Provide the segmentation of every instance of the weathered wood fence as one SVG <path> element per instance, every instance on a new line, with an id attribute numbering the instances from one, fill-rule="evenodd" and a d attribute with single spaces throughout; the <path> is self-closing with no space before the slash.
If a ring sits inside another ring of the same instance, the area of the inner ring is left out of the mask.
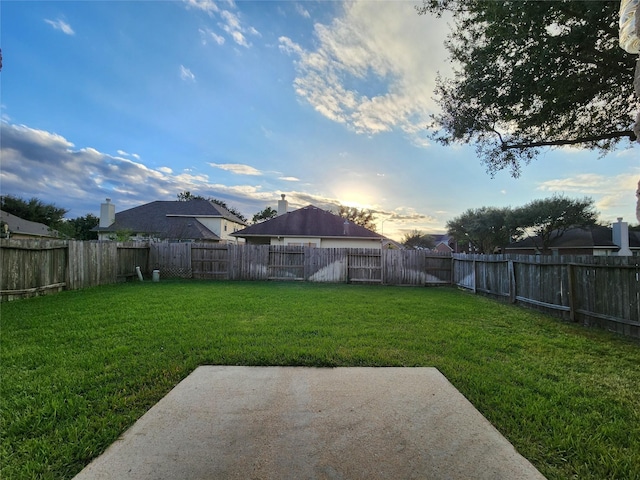
<path id="1" fill-rule="evenodd" d="M 177 277 L 203 279 L 246 280 L 289 280 L 319 282 L 377 283 L 399 285 L 451 285 L 451 260 L 449 255 L 436 255 L 422 251 L 343 248 L 315 248 L 296 246 L 188 244 L 156 243 L 151 245 L 150 268 L 160 270 L 163 277 Z"/>
<path id="2" fill-rule="evenodd" d="M 640 338 L 640 257 L 570 256 L 465 255 L 452 255 L 453 284 L 478 292 L 507 300 L 512 303 L 521 303 L 587 326 L 594 326 L 629 336 Z"/>
<path id="3" fill-rule="evenodd" d="M 135 266 L 141 266 L 146 273 L 150 248 L 147 244 L 106 242 L 94 242 L 51 240 L 13 240 L 1 239 L 0 244 L 0 300 L 5 301 L 59 291 L 66 289 L 73 290 L 118 282 L 135 275 Z"/>
<path id="4" fill-rule="evenodd" d="M 436 255 L 417 250 L 395 250 L 292 247 L 177 243 L 142 243 L 0 240 L 0 297 L 3 301 L 67 289 L 78 289 L 117 282 L 136 277 L 136 266 L 140 267 L 145 278 L 151 278 L 151 270 L 159 270 L 162 278 L 174 277 L 219 280 L 290 280 L 297 281 L 366 283 L 390 285 L 454 285 L 513 303 L 520 303 L 589 326 L 595 326 L 640 339 L 640 257 L 473 255 Z"/>

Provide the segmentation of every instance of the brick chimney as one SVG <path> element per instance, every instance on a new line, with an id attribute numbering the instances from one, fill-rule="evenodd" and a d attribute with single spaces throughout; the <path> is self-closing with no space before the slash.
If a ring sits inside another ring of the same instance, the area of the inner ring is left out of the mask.
<path id="1" fill-rule="evenodd" d="M 278 206 L 277 215 L 279 216 L 287 213 L 288 207 L 288 201 L 285 200 L 285 194 L 281 194 L 281 200 L 278 201 Z"/>
<path id="2" fill-rule="evenodd" d="M 100 212 L 99 227 L 102 228 L 108 227 L 115 222 L 115 205 L 111 203 L 111 199 L 106 197 L 106 202 L 101 204 L 100 208 Z"/>
<path id="3" fill-rule="evenodd" d="M 612 225 L 612 241 L 621 248 L 618 252 L 618 256 L 631 256 L 632 253 L 629 247 L 629 242 L 628 223 L 622 221 L 622 217 L 619 217 L 617 222 Z"/>

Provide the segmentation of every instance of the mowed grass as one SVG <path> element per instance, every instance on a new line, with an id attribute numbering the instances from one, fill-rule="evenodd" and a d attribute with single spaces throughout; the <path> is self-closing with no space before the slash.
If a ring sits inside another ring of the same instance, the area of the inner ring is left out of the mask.
<path id="1" fill-rule="evenodd" d="M 335 366 L 435 366 L 549 479 L 640 479 L 640 343 L 567 323 L 530 311 L 502 304 L 450 288 L 416 288 L 297 283 L 164 281 L 108 286 L 1 304 L 0 479 L 57 479 L 73 477 L 192 370 L 201 364 Z"/>

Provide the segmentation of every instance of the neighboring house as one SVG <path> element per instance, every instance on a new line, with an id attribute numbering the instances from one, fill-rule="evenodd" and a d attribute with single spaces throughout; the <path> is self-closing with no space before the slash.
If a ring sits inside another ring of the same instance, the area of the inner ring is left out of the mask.
<path id="1" fill-rule="evenodd" d="M 448 234 L 432 234 L 431 236 L 433 239 L 435 245 L 432 250 L 439 253 L 458 253 L 458 246 L 456 240 Z"/>
<path id="2" fill-rule="evenodd" d="M 9 213 L 0 210 L 0 222 L 2 226 L 0 233 L 2 238 L 23 239 L 38 239 L 59 238 L 58 232 L 41 223 L 34 222 L 26 220 Z"/>
<path id="3" fill-rule="evenodd" d="M 614 255 L 640 255 L 640 232 L 628 231 L 628 225 L 620 220 L 611 227 L 603 226 L 580 227 L 569 229 L 560 236 L 552 237 L 549 253 L 555 255 L 597 255 L 601 256 Z M 526 254 L 531 255 L 541 253 L 542 239 L 538 237 L 531 237 L 511 244 L 503 250 L 508 254 Z M 623 241 L 626 232 L 627 244 Z"/>
<path id="4" fill-rule="evenodd" d="M 381 249 L 386 238 L 381 235 L 366 228 L 348 221 L 344 218 L 311 205 L 299 209 L 291 212 L 287 212 L 287 202 L 282 194 L 282 199 L 278 203 L 278 216 L 264 222 L 252 225 L 244 229 L 232 234 L 232 236 L 245 239 L 247 244 L 255 245 L 259 244 L 276 245 L 305 246 L 323 248 L 339 247 L 344 248 L 374 248 Z"/>
<path id="5" fill-rule="evenodd" d="M 116 213 L 114 205 L 108 200 L 101 205 L 99 226 L 92 230 L 98 232 L 99 240 L 125 239 L 182 242 L 215 243 L 237 243 L 237 239 L 230 235 L 246 226 L 243 221 L 223 207 L 207 200 L 202 199 L 186 201 L 156 201 Z"/>

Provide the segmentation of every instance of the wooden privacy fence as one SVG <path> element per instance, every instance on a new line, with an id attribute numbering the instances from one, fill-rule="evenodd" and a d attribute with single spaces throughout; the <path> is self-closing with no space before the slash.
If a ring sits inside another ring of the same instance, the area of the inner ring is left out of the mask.
<path id="1" fill-rule="evenodd" d="M 452 259 L 453 279 L 454 284 L 474 291 L 506 299 L 513 303 L 522 303 L 588 326 L 595 326 L 629 336 L 640 338 L 640 257 L 571 256 L 465 255 L 455 254 Z"/>
<path id="2" fill-rule="evenodd" d="M 11 240 L 1 239 L 0 244 L 0 299 L 4 301 L 68 289 L 78 289 L 123 281 L 136 275 L 136 266 L 140 267 L 145 278 L 151 278 L 151 270 L 159 269 L 161 278 L 179 277 L 184 278 L 231 280 L 286 280 L 320 282 L 343 282 L 394 285 L 455 285 L 515 303 L 525 304 L 588 326 L 595 326 L 640 339 L 640 259 L 636 257 L 478 255 L 436 255 L 418 250 L 398 250 L 292 247 L 261 245 L 232 245 L 177 243 L 130 243 L 45 240 L 39 241 Z"/>
<path id="3" fill-rule="evenodd" d="M 117 282 L 136 275 L 135 266 L 141 266 L 144 273 L 148 265 L 149 248 L 147 244 L 113 242 L 49 240 L 23 240 L 1 239 L 0 244 L 0 299 L 4 301 L 68 289 L 73 290 Z"/>
<path id="4" fill-rule="evenodd" d="M 451 261 L 449 255 L 436 255 L 422 251 L 410 250 L 389 250 L 354 248 L 316 248 L 296 246 L 193 244 L 154 243 L 150 247 L 151 268 L 160 270 L 162 278 L 173 277 L 234 280 L 289 280 L 319 282 L 377 283 L 399 285 L 435 285 L 451 283 Z"/>

